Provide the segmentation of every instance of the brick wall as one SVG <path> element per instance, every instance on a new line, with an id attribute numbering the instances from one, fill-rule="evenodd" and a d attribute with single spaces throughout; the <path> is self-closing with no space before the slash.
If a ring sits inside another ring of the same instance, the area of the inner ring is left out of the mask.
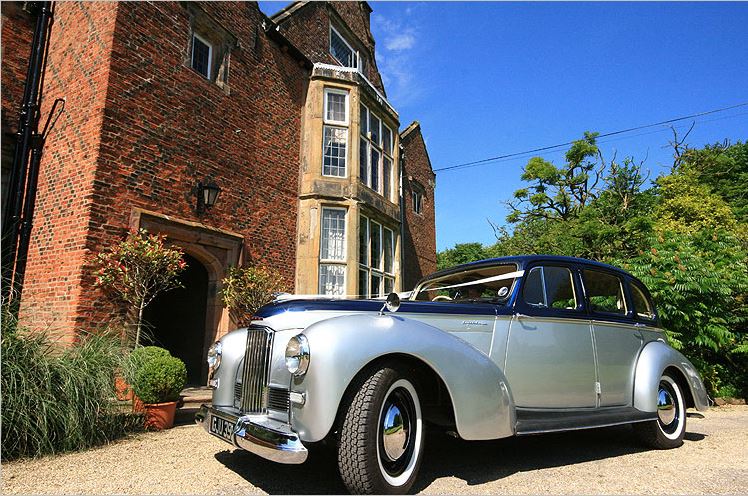
<path id="1" fill-rule="evenodd" d="M 368 67 L 366 76 L 379 91 L 386 95 L 383 83 L 374 58 L 375 44 L 370 28 L 370 9 L 367 2 L 349 1 L 337 1 L 333 2 L 308 2 L 286 17 L 282 12 L 272 18 L 278 21 L 282 33 L 303 53 L 314 63 L 326 63 L 339 65 L 329 52 L 329 31 L 331 20 L 336 28 L 343 30 L 342 34 L 346 40 L 367 55 Z"/>
<path id="2" fill-rule="evenodd" d="M 436 270 L 435 207 L 434 189 L 435 185 L 435 176 L 433 172 L 419 124 L 415 122 L 401 133 L 401 141 L 403 157 L 403 202 L 405 217 L 403 242 L 404 266 L 403 290 L 412 290 L 418 280 Z M 412 195 L 415 188 L 423 193 L 422 209 L 420 214 L 414 211 Z"/>
<path id="3" fill-rule="evenodd" d="M 46 144 L 40 171 L 38 193 L 25 284 L 21 317 L 34 327 L 70 335 L 69 330 L 77 328 L 83 323 L 83 317 L 77 313 L 77 305 L 85 291 L 81 286 L 83 262 L 89 254 L 86 247 L 89 234 L 89 219 L 91 207 L 95 200 L 92 187 L 98 160 L 106 92 L 109 78 L 109 63 L 118 3 L 75 3 L 61 2 L 56 5 L 54 24 L 51 31 L 50 46 L 41 114 L 45 117 L 53 100 L 58 97 L 66 98 L 66 109 Z"/>
<path id="4" fill-rule="evenodd" d="M 238 42 L 229 55 L 228 91 L 189 68 L 192 14 L 180 2 L 58 3 L 50 64 L 49 97 L 64 96 L 69 100 L 64 121 L 47 146 L 40 185 L 39 204 L 24 304 L 34 308 L 34 314 L 59 323 L 68 331 L 73 327 L 89 328 L 107 320 L 113 309 L 94 287 L 90 271 L 90 256 L 126 235 L 133 209 L 139 208 L 242 234 L 245 239 L 245 259 L 264 262 L 281 270 L 289 281 L 294 281 L 301 108 L 304 102 L 307 69 L 261 31 L 262 15 L 255 3 L 209 2 L 199 4 L 209 18 L 224 27 Z M 217 205 L 205 215 L 196 215 L 193 187 L 208 176 L 222 188 Z"/>
<path id="5" fill-rule="evenodd" d="M 0 195 L 1 206 L 0 219 L 4 215 L 7 198 L 7 185 L 13 158 L 20 107 L 22 101 L 26 74 L 35 24 L 34 19 L 22 9 L 23 2 L 1 2 L 0 7 L 2 14 L 2 37 L 0 45 L 0 57 L 2 61 L 2 89 L 1 138 L 1 171 L 2 184 Z"/>

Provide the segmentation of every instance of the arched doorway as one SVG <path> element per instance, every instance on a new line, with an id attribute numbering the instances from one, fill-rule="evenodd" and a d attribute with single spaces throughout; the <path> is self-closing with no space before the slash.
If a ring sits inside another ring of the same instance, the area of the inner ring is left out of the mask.
<path id="1" fill-rule="evenodd" d="M 206 379 L 203 375 L 203 349 L 205 340 L 209 279 L 208 270 L 200 261 L 185 253 L 184 258 L 187 268 L 179 275 L 183 287 L 160 294 L 146 309 L 143 317 L 149 328 L 152 344 L 166 348 L 172 355 L 185 361 L 188 375 L 188 384 L 193 385 L 204 384 Z"/>

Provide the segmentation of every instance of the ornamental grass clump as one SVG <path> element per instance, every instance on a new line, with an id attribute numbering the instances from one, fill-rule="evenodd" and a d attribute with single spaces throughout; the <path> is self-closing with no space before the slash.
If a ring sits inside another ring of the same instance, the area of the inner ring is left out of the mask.
<path id="1" fill-rule="evenodd" d="M 32 457 L 69 451 L 74 451 L 109 442 L 142 427 L 143 417 L 121 410 L 115 400 L 114 379 L 115 372 L 125 366 L 123 362 L 127 354 L 123 352 L 119 338 L 109 334 L 80 335 L 76 343 L 69 346 L 59 346 L 42 333 L 30 333 L 24 329 L 19 329 L 14 319 L 6 313 L 3 317 L 1 385 L 2 409 L 2 460 L 8 460 L 23 457 Z"/>
<path id="2" fill-rule="evenodd" d="M 182 251 L 177 248 L 165 246 L 165 236 L 150 234 L 143 228 L 129 233 L 126 239 L 116 244 L 106 251 L 98 254 L 94 261 L 95 284 L 127 308 L 129 318 L 135 329 L 134 343 L 136 348 L 140 343 L 143 326 L 143 312 L 158 294 L 183 286 L 177 277 L 186 267 Z"/>
<path id="3" fill-rule="evenodd" d="M 153 404 L 177 401 L 187 381 L 187 374 L 186 367 L 183 361 L 168 354 L 152 351 L 143 353 L 145 359 L 138 365 L 135 374 L 135 380 L 133 386 L 135 394 L 144 404 Z"/>

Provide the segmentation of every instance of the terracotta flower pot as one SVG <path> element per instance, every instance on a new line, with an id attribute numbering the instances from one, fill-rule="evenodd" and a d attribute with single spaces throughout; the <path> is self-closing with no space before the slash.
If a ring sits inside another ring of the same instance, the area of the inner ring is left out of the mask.
<path id="1" fill-rule="evenodd" d="M 132 400 L 133 402 L 133 413 L 144 413 L 145 411 L 144 404 L 141 400 L 137 395 L 133 394 Z"/>
<path id="2" fill-rule="evenodd" d="M 166 403 L 148 404 L 144 404 L 145 412 L 145 427 L 148 429 L 161 430 L 170 428 L 173 426 L 177 402 L 164 402 Z"/>
<path id="3" fill-rule="evenodd" d="M 128 401 L 133 399 L 133 393 L 132 386 L 125 381 L 123 377 L 119 376 L 115 376 L 115 393 L 118 400 L 123 401 Z"/>

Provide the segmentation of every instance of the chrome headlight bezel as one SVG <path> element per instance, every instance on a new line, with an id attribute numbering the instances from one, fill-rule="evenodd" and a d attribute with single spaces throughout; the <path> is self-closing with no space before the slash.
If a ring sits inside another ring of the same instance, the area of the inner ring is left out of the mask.
<path id="1" fill-rule="evenodd" d="M 285 363 L 288 370 L 293 376 L 299 377 L 304 375 L 308 370 L 310 359 L 310 352 L 308 340 L 304 334 L 298 334 L 290 339 L 286 347 L 285 354 Z"/>
<path id="2" fill-rule="evenodd" d="M 207 361 L 209 369 L 209 376 L 212 377 L 213 373 L 219 369 L 221 363 L 222 349 L 222 344 L 219 340 L 212 345 L 210 347 L 207 354 Z"/>

